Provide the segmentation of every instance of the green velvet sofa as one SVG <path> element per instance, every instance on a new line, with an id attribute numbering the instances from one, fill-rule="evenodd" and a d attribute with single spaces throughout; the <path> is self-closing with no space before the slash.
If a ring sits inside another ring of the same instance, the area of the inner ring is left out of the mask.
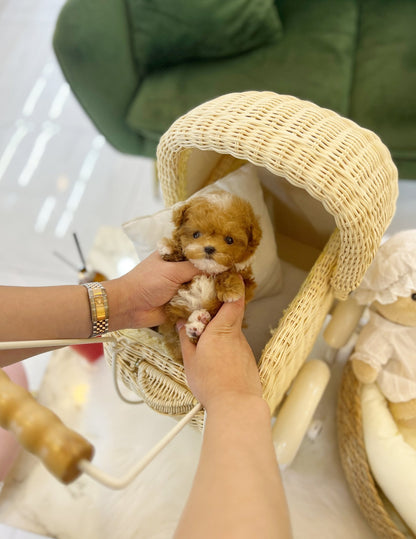
<path id="1" fill-rule="evenodd" d="M 198 104 L 225 93 L 248 90 L 270 90 L 282 94 L 290 94 L 336 111 L 377 133 L 389 148 L 402 178 L 416 179 L 416 0 L 142 0 L 68 0 L 58 16 L 53 42 L 55 52 L 63 72 L 78 100 L 97 128 L 115 148 L 122 152 L 153 157 L 159 138 L 175 119 Z"/>

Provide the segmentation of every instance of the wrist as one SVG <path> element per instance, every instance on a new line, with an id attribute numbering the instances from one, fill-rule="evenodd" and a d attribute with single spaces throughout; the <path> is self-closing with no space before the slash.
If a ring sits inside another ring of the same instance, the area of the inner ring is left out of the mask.
<path id="1" fill-rule="evenodd" d="M 267 403 L 262 396 L 251 393 L 230 392 L 228 393 L 219 395 L 212 399 L 205 407 L 210 416 L 216 415 L 220 416 L 226 414 L 246 414 L 259 416 L 262 416 L 270 422 L 271 416 L 270 409 Z"/>
<path id="2" fill-rule="evenodd" d="M 125 293 L 121 280 L 119 278 L 101 282 L 107 293 L 109 317 L 109 323 L 108 325 L 109 331 L 113 331 L 132 327 L 131 322 L 131 310 L 130 306 L 131 300 Z"/>
<path id="3" fill-rule="evenodd" d="M 109 322 L 108 301 L 107 292 L 103 285 L 99 282 L 88 282 L 81 285 L 88 290 L 87 291 L 89 302 L 91 319 L 92 331 L 89 337 L 97 337 L 109 331 Z"/>

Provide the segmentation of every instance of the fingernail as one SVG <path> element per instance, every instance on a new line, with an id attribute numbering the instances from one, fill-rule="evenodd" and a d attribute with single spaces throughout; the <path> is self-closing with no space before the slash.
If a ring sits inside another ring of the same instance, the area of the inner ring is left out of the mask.
<path id="1" fill-rule="evenodd" d="M 235 297 L 224 302 L 227 303 L 233 303 L 237 302 L 241 300 L 243 296 L 241 295 L 242 296 Z"/>
<path id="2" fill-rule="evenodd" d="M 184 321 L 178 321 L 176 324 L 176 331 L 179 333 L 183 326 L 185 325 Z"/>

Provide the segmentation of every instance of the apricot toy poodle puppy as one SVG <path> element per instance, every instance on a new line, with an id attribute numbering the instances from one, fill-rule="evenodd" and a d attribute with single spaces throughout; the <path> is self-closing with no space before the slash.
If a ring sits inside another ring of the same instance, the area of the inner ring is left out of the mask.
<path id="1" fill-rule="evenodd" d="M 186 320 L 185 326 L 187 335 L 195 343 L 211 319 L 218 311 L 222 303 L 234 301 L 243 295 L 245 286 L 245 298 L 246 302 L 252 298 L 256 284 L 252 273 L 251 262 L 256 249 L 260 242 L 262 234 L 258 221 L 249 202 L 237 196 L 221 190 L 216 190 L 206 195 L 196 196 L 174 210 L 173 215 L 174 230 L 171 238 L 163 238 L 159 244 L 159 251 L 164 260 L 171 261 L 190 260 L 202 273 L 180 287 L 177 293 L 165 307 L 167 322 L 159 328 L 163 335 L 172 337 L 172 330 L 176 336 L 175 328 L 176 322 L 180 319 Z"/>

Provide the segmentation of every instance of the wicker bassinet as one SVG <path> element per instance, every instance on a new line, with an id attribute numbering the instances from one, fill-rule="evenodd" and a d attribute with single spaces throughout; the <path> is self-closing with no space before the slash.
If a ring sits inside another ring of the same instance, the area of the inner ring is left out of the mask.
<path id="1" fill-rule="evenodd" d="M 388 150 L 376 135 L 333 112 L 294 97 L 267 92 L 250 91 L 225 95 L 197 107 L 178 119 L 161 138 L 157 153 L 157 168 L 165 204 L 169 206 L 188 197 L 206 184 L 220 178 L 246 161 L 263 168 L 275 179 L 276 189 L 269 186 L 264 189 L 275 231 L 280 257 L 295 265 L 306 267 L 309 273 L 296 296 L 288 306 L 265 346 L 258 364 L 265 398 L 274 412 L 309 353 L 334 298 L 343 299 L 359 284 L 376 251 L 382 236 L 393 215 L 397 196 L 397 172 Z M 183 415 L 192 409 L 196 401 L 187 385 L 183 365 L 174 362 L 170 357 L 159 334 L 146 330 L 116 332 L 117 344 L 106 344 L 106 352 L 109 359 L 114 353 L 122 380 L 156 411 L 174 416 Z M 309 219 L 307 199 L 312 207 L 319 206 L 322 215 L 332 216 L 331 230 L 320 230 L 321 218 Z M 298 195 L 303 194 L 302 204 L 287 204 L 287 188 Z M 204 416 L 201 410 L 192 422 L 201 428 Z M 285 196 L 279 195 L 282 185 Z"/>

